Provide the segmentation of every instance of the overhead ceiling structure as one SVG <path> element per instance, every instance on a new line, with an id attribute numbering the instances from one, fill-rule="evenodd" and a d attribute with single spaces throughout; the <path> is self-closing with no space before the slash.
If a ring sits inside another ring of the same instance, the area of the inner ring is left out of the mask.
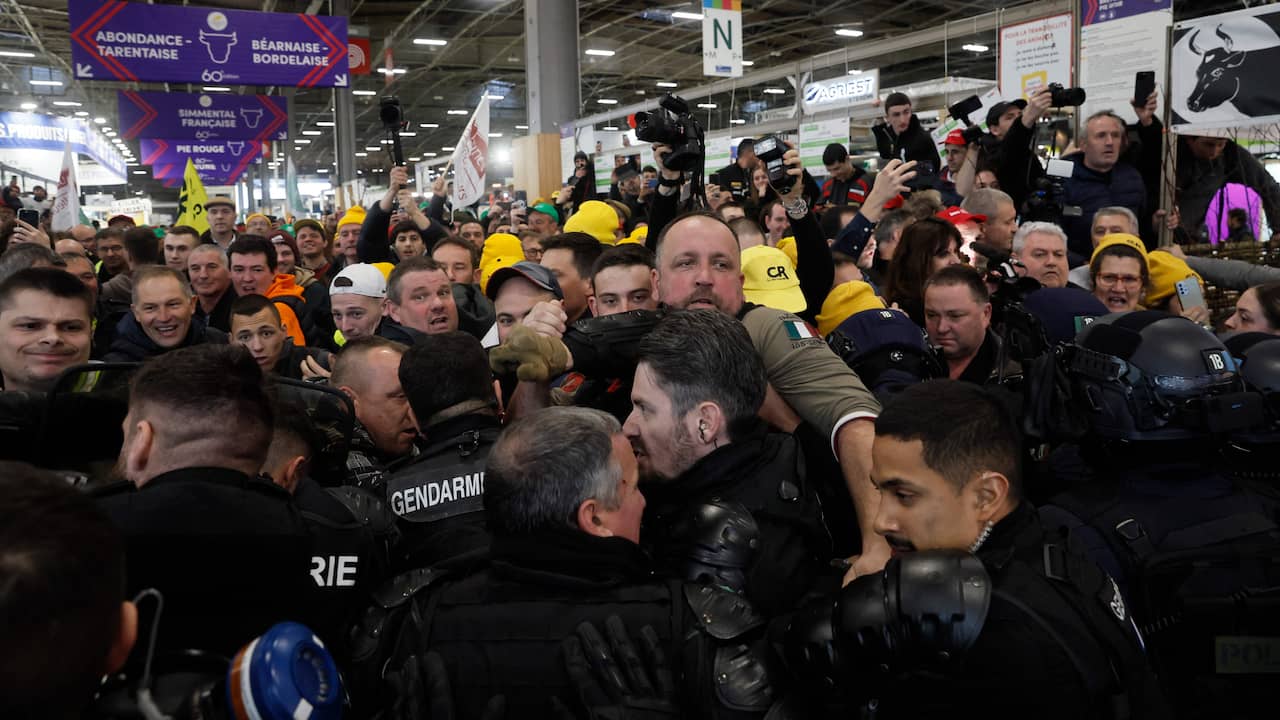
<path id="1" fill-rule="evenodd" d="M 399 1 L 350 0 L 350 35 L 371 39 L 374 74 L 355 77 L 357 167 L 367 176 L 384 174 L 389 164 L 378 116 L 378 95 L 396 94 L 410 123 L 404 149 L 409 158 L 446 156 L 482 94 L 491 96 L 491 134 L 507 139 L 527 133 L 524 2 L 520 0 L 457 0 Z M 967 33 L 963 19 L 1026 3 L 1007 0 L 760 0 L 744 3 L 744 55 L 750 71 L 779 66 L 795 66 L 814 56 L 853 47 L 858 43 L 945 24 L 948 40 L 935 46 L 918 48 L 878 62 L 884 89 L 945 76 L 995 78 L 996 32 Z M 579 5 L 579 118 L 606 111 L 612 102 L 627 105 L 708 82 L 702 74 L 700 2 L 653 3 L 642 0 L 581 0 Z M 201 92 L 201 85 L 74 81 L 66 0 L 0 0 L 0 111 L 34 103 L 40 112 L 105 118 L 104 128 L 116 126 L 116 91 L 122 89 Z M 276 144 L 278 155 L 289 151 L 302 174 L 329 173 L 334 165 L 333 90 L 230 87 L 232 93 L 293 94 L 290 140 Z M 795 88 L 785 81 L 745 87 L 702 101 L 705 124 L 712 130 L 747 121 L 753 113 L 795 105 Z M 331 0 L 199 0 L 190 4 L 227 9 L 330 14 Z M 1239 7 L 1234 0 L 1175 0 L 1175 16 L 1180 20 Z M 130 190 L 173 194 L 146 177 L 130 175 Z M 574 83 L 573 68 L 540 67 L 536 71 Z M 61 79 L 63 86 L 30 84 L 33 77 Z M 826 78 L 847 69 L 829 68 L 814 75 Z M 395 71 L 382 74 L 388 51 Z M 136 140 L 125 143 L 137 156 Z"/>

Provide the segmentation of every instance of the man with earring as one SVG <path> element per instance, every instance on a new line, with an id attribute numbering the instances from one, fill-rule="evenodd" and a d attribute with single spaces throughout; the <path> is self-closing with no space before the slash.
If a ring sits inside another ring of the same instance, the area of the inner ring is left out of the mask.
<path id="1" fill-rule="evenodd" d="M 832 548 L 812 478 L 806 478 L 804 454 L 793 435 L 770 431 L 757 417 L 768 387 L 764 367 L 743 324 L 721 312 L 702 310 L 673 311 L 641 341 L 632 393 L 633 410 L 623 428 L 636 454 L 643 489 L 648 499 L 641 541 L 666 573 L 736 589 L 766 616 L 789 610 L 811 589 L 834 589 L 837 579 L 831 571 Z M 843 487 L 842 477 L 834 473 L 823 481 Z M 824 574 L 831 583 L 820 588 Z"/>
<path id="2" fill-rule="evenodd" d="M 1115 708 L 1125 706 L 1145 717 L 1163 717 L 1163 700 L 1146 663 L 1138 637 L 1116 584 L 1090 561 L 1071 554 L 1064 542 L 1043 532 L 1038 512 L 1022 498 L 1019 433 L 1001 402 L 977 385 L 951 380 L 936 380 L 910 387 L 894 397 L 876 420 L 871 478 L 880 495 L 874 530 L 885 537 L 894 555 L 927 550 L 966 550 L 982 561 L 993 583 L 992 601 L 980 634 L 954 676 L 933 679 L 981 698 L 984 717 L 1114 717 Z M 927 690 L 903 676 L 901 687 L 886 689 L 881 709 L 894 716 L 915 717 L 930 715 L 931 704 L 953 702 L 955 696 L 932 685 Z"/>

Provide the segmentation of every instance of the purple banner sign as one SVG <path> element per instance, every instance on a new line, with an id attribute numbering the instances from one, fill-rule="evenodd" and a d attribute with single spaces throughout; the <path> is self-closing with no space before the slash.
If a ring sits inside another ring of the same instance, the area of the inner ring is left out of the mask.
<path id="1" fill-rule="evenodd" d="M 180 163 L 170 163 L 152 166 L 151 170 L 152 176 L 155 180 L 174 181 L 181 185 L 185 174 L 186 159 Z M 243 169 L 226 173 L 216 169 L 210 170 L 201 169 L 197 163 L 197 170 L 202 182 L 207 185 L 227 185 L 235 183 L 244 173 Z"/>
<path id="2" fill-rule="evenodd" d="M 141 140 L 140 160 L 143 164 L 152 166 L 153 176 L 159 178 L 171 177 L 174 172 L 181 179 L 188 158 L 192 159 L 201 178 L 206 182 L 212 182 L 211 178 L 238 178 L 248 166 L 264 155 L 265 143 L 258 141 L 202 141 L 145 139 Z"/>
<path id="3" fill-rule="evenodd" d="M 153 5 L 112 0 L 68 0 L 75 76 L 80 79 L 241 84 L 307 87 L 347 87 L 349 83 L 347 25 L 346 17 L 230 10 L 171 5 Z"/>
<path id="4" fill-rule="evenodd" d="M 1081 0 L 1081 10 L 1080 17 L 1082 26 L 1140 15 L 1152 11 L 1172 9 L 1172 0 Z"/>
<path id="5" fill-rule="evenodd" d="M 199 94 L 120 91 L 118 95 L 119 122 L 124 138 L 192 138 L 203 141 L 224 139 L 263 140 L 285 140 L 288 132 L 287 102 L 285 98 L 260 95 Z"/>

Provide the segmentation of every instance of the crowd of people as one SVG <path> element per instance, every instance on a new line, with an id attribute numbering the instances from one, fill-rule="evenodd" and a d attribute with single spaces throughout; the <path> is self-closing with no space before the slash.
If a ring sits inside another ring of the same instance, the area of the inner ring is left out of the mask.
<path id="1" fill-rule="evenodd" d="M 1156 239 L 1161 225 L 1187 243 L 1203 237 L 1221 208 L 1238 240 L 1257 235 L 1261 218 L 1211 202 L 1232 181 L 1256 191 L 1270 220 L 1280 216 L 1280 189 L 1249 153 L 1224 140 L 1178 137 L 1178 210 L 1158 213 L 1160 127 L 1152 95 L 1131 128 L 1110 111 L 1087 117 L 1069 178 L 1046 178 L 1032 141 L 1051 102 L 1048 90 L 993 107 L 980 143 L 955 132 L 936 146 L 901 92 L 884 100 L 878 173 L 860 167 L 843 143 L 826 147 L 820 184 L 790 145 L 773 180 L 748 139 L 706 186 L 664 162 L 672 148 L 656 142 L 646 163 L 618 162 L 609 194 L 596 194 L 593 158 L 579 152 L 573 174 L 552 198 L 450 209 L 444 176 L 417 199 L 405 167 L 392 168 L 379 201 L 320 219 L 278 219 L 215 196 L 204 205 L 210 228 L 136 226 L 128 216 L 59 232 L 11 217 L 9 189 L 0 210 L 0 551 L 0 716 L 7 718 L 246 717 L 838 717 L 1263 717 L 1274 713 L 1275 592 L 1280 572 L 1280 503 L 1274 459 L 1280 435 L 1280 269 L 1187 254 Z M 1217 333 L 1203 298 L 1204 282 L 1243 291 Z"/>

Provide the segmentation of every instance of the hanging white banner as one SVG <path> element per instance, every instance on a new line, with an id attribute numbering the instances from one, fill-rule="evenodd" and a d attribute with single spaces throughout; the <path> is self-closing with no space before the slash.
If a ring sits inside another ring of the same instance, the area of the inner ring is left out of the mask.
<path id="1" fill-rule="evenodd" d="M 76 178 L 76 162 L 69 143 L 65 146 L 63 161 L 56 193 L 52 207 L 51 226 L 52 231 L 66 231 L 80 223 L 80 216 L 79 193 Z"/>
<path id="2" fill-rule="evenodd" d="M 486 172 L 487 164 L 489 124 L 489 102 L 486 96 L 482 96 L 479 104 L 456 145 L 451 163 L 455 172 L 453 206 L 458 209 L 471 206 L 485 197 Z"/>

